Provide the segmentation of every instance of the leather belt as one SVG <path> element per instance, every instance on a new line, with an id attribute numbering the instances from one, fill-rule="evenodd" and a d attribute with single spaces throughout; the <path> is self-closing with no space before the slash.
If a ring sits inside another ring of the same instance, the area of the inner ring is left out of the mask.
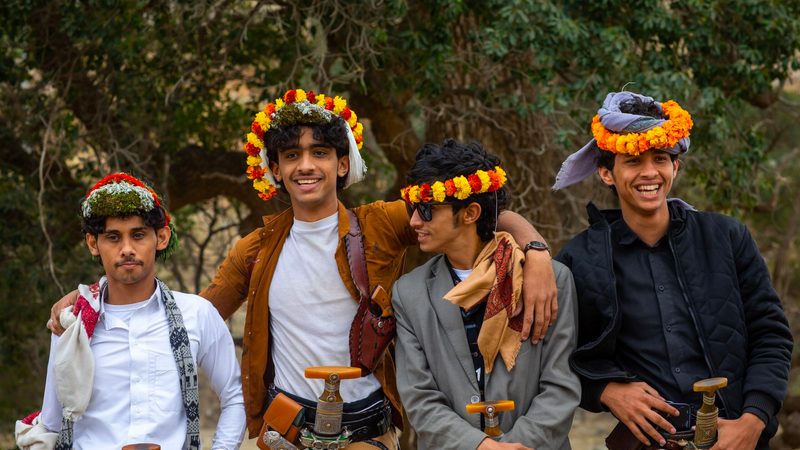
<path id="1" fill-rule="evenodd" d="M 381 390 L 377 390 L 365 398 L 354 402 L 343 403 L 342 425 L 352 432 L 351 441 L 357 442 L 370 440 L 383 435 L 391 429 L 391 405 Z M 306 427 L 313 428 L 316 411 L 316 401 L 309 400 L 284 391 L 271 384 L 268 391 L 270 403 L 278 393 L 283 393 L 304 407 Z"/>

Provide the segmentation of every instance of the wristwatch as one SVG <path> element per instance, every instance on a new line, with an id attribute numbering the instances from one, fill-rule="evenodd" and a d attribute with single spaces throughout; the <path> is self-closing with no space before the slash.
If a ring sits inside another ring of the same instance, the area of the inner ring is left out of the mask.
<path id="1" fill-rule="evenodd" d="M 549 246 L 545 243 L 540 241 L 534 240 L 525 245 L 523 249 L 524 253 L 527 253 L 528 250 L 545 251 L 549 252 Z"/>

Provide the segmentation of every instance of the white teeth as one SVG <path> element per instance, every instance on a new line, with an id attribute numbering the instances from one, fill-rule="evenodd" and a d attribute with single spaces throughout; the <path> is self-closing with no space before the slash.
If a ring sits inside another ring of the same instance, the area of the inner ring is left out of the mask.
<path id="1" fill-rule="evenodd" d="M 297 183 L 302 185 L 303 184 L 313 184 L 319 181 L 317 180 L 297 180 Z"/>
<path id="2" fill-rule="evenodd" d="M 637 187 L 637 190 L 642 191 L 654 191 L 658 190 L 659 185 L 648 185 L 644 186 L 641 186 Z"/>

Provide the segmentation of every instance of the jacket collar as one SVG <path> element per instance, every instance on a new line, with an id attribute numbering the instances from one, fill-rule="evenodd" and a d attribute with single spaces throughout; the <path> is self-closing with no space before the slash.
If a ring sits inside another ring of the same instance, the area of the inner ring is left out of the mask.
<path id="1" fill-rule="evenodd" d="M 610 226 L 610 224 L 618 220 L 622 220 L 622 214 L 619 208 L 600 210 L 591 200 L 586 206 L 590 228 L 605 228 Z M 686 220 L 688 210 L 684 203 L 680 201 L 671 201 L 668 199 L 667 203 L 669 211 L 670 217 L 669 233 L 674 234 L 682 231 Z"/>
<path id="2" fill-rule="evenodd" d="M 466 340 L 463 321 L 459 307 L 448 301 L 444 300 L 444 295 L 453 288 L 453 280 L 443 255 L 438 255 L 432 260 L 430 274 L 426 281 L 429 300 L 441 326 L 445 331 L 456 356 L 466 375 L 476 390 L 478 389 L 473 360 Z"/>

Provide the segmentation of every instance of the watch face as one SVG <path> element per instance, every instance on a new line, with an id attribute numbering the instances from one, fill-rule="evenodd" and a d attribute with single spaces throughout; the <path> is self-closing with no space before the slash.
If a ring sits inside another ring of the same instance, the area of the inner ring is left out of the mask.
<path id="1" fill-rule="evenodd" d="M 529 243 L 528 243 L 525 248 L 526 250 L 530 249 L 541 250 L 548 250 L 548 246 L 545 244 L 539 241 L 533 241 Z"/>

